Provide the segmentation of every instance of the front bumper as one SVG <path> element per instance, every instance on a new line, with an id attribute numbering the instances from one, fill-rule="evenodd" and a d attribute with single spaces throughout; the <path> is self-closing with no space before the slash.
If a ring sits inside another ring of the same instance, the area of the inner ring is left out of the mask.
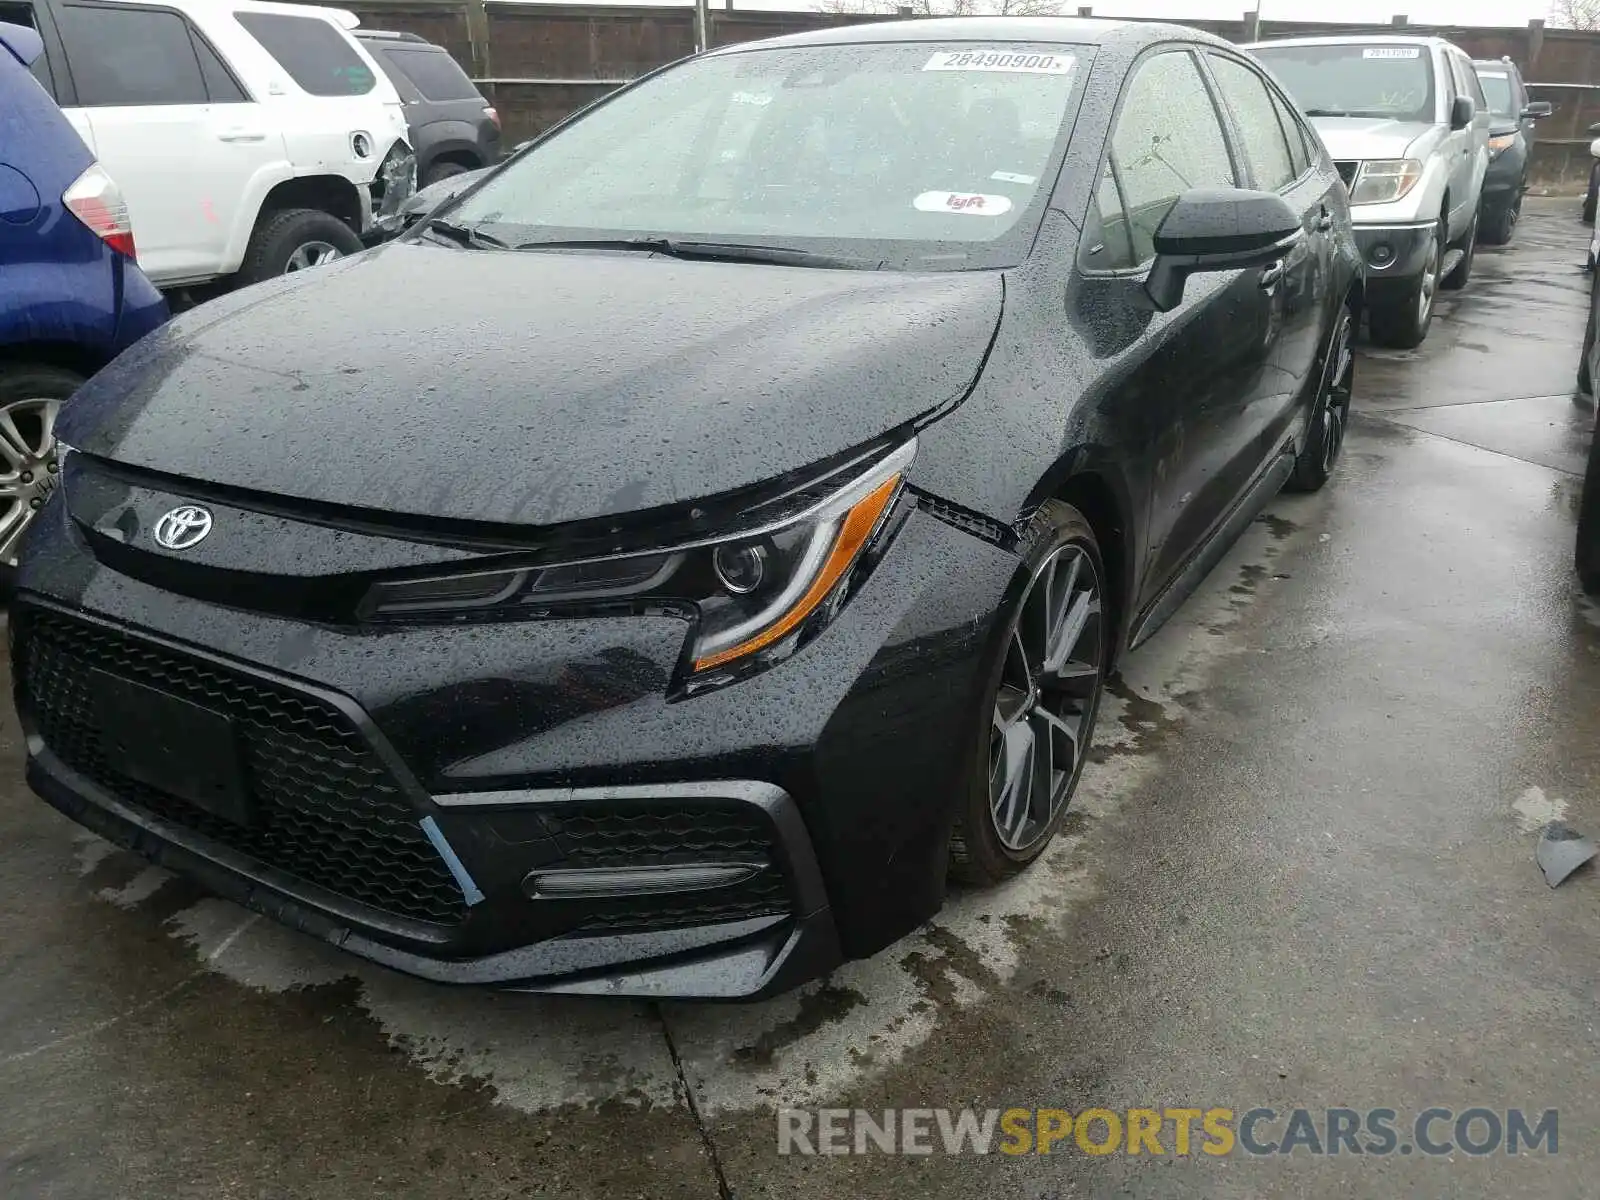
<path id="1" fill-rule="evenodd" d="M 1508 206 L 1514 204 L 1523 193 L 1525 184 L 1527 153 L 1525 148 L 1513 146 L 1489 161 L 1482 189 L 1482 205 L 1487 208 Z"/>
<path id="2" fill-rule="evenodd" d="M 439 981 L 557 992 L 720 998 L 771 995 L 903 936 L 939 906 L 954 784 L 972 769 L 987 631 L 1015 568 L 1015 556 L 914 507 L 874 570 L 831 626 L 792 658 L 747 680 L 682 700 L 668 697 L 686 628 L 678 618 L 651 616 L 531 620 L 449 628 L 338 629 L 244 610 L 164 588 L 100 562 L 79 524 L 57 502 L 43 514 L 22 560 L 12 631 L 18 708 L 28 737 L 30 786 L 73 819 L 250 907 L 378 963 Z M 239 826 L 119 774 L 99 751 L 94 671 L 107 671 L 229 715 L 238 730 L 259 827 Z M 738 880 L 630 896 L 528 895 L 529 875 L 707 866 L 747 868 Z"/>
<path id="3" fill-rule="evenodd" d="M 1363 225 L 1358 223 L 1354 227 L 1355 236 L 1369 289 L 1373 284 L 1387 285 L 1388 281 L 1399 283 L 1413 279 L 1423 271 L 1430 247 L 1437 233 L 1437 223 L 1433 221 L 1419 222 Z"/>

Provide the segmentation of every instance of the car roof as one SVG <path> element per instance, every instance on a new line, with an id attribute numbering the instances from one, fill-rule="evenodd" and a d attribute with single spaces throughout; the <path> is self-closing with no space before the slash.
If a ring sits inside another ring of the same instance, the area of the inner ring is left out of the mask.
<path id="1" fill-rule="evenodd" d="M 353 31 L 356 37 L 369 41 L 392 41 L 420 47 L 439 49 L 424 38 L 413 32 L 359 28 Z"/>
<path id="2" fill-rule="evenodd" d="M 333 23 L 348 31 L 360 25 L 360 18 L 349 10 L 328 6 L 293 3 L 276 3 L 269 0 L 232 0 L 223 11 L 267 13 L 280 15 L 320 17 Z M 215 14 L 220 7 L 216 0 L 118 0 L 120 2 L 138 6 L 171 8 L 196 16 Z"/>
<path id="3" fill-rule="evenodd" d="M 1515 63 L 1504 59 L 1483 60 L 1473 59 L 1474 68 L 1485 68 L 1507 72 L 1513 74 L 1520 74 Z"/>
<path id="4" fill-rule="evenodd" d="M 1275 38 L 1243 45 L 1239 48 L 1253 51 L 1263 48 L 1287 46 L 1345 45 L 1349 44 L 1370 45 L 1410 45 L 1436 47 L 1453 46 L 1447 39 L 1431 36 L 1400 35 L 1379 33 L 1361 34 L 1352 34 Z"/>
<path id="5" fill-rule="evenodd" d="M 1230 48 L 1232 44 L 1190 27 L 1160 22 L 1129 22 L 1093 18 L 1004 16 L 907 19 L 838 26 L 718 48 L 712 54 L 726 54 L 782 46 L 939 42 L 1052 43 L 1105 46 L 1116 45 L 1132 49 L 1148 44 L 1178 40 Z"/>

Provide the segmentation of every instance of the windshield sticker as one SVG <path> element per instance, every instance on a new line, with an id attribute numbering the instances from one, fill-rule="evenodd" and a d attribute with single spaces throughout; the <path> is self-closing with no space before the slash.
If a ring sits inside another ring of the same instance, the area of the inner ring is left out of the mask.
<path id="1" fill-rule="evenodd" d="M 1003 171 L 994 171 L 990 177 L 992 180 L 1023 185 L 1033 185 L 1036 181 L 1037 176 Z"/>
<path id="2" fill-rule="evenodd" d="M 737 91 L 732 94 L 732 102 L 738 104 L 746 104 L 760 107 L 765 106 L 771 102 L 773 97 L 769 94 L 746 91 Z"/>
<path id="3" fill-rule="evenodd" d="M 1071 74 L 1075 59 L 1068 55 L 1005 51 L 1001 52 L 947 51 L 935 53 L 923 67 L 923 71 L 983 71 L 1062 75 Z"/>
<path id="4" fill-rule="evenodd" d="M 1370 47 L 1363 50 L 1363 59 L 1384 59 L 1407 60 L 1420 58 L 1421 52 L 1421 47 Z"/>
<path id="5" fill-rule="evenodd" d="M 999 216 L 1009 211 L 1013 205 L 1006 196 L 997 195 L 943 191 L 929 191 L 918 195 L 913 202 L 916 209 L 925 212 L 956 213 L 985 216 Z"/>

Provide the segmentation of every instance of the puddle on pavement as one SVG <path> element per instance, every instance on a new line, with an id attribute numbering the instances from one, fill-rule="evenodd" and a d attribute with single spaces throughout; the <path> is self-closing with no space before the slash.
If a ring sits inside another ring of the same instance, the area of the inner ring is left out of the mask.
<path id="1" fill-rule="evenodd" d="M 1097 824 L 1137 801 L 1144 781 L 1158 768 L 1160 745 L 1182 723 L 1211 667 L 1234 647 L 1227 634 L 1272 576 L 1272 560 L 1296 541 L 1310 541 L 1295 522 L 1275 514 L 1254 524 L 1176 620 L 1127 660 L 1105 694 L 1091 758 L 1072 811 L 1050 852 L 1023 876 L 993 891 L 957 890 L 931 924 L 868 960 L 853 962 L 796 992 L 756 1005 L 663 1004 L 456 990 L 390 973 L 200 891 L 86 833 L 78 833 L 77 862 L 85 887 L 102 901 L 147 916 L 187 945 L 200 965 L 246 988 L 272 993 L 314 988 L 371 1014 L 390 1046 L 436 1082 L 486 1087 L 499 1103 L 527 1113 L 616 1103 L 642 1108 L 678 1106 L 680 1066 L 703 1114 L 829 1101 L 926 1043 L 949 1013 L 981 1003 L 1011 983 L 1033 955 L 1050 953 L 1056 932 L 1097 894 L 1090 842 Z"/>

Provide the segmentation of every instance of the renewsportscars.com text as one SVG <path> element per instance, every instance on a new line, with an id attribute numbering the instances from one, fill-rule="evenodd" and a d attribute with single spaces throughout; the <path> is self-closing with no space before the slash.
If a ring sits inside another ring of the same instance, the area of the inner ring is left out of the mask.
<path id="1" fill-rule="evenodd" d="M 777 1113 L 777 1149 L 782 1155 L 947 1154 L 1041 1155 L 1059 1153 L 1189 1156 L 1346 1155 L 1558 1154 L 1558 1110 L 1429 1107 L 1406 1115 L 1391 1108 L 1276 1109 L 1261 1106 L 1238 1113 L 1231 1107 L 1162 1107 L 1115 1109 L 1094 1107 L 1074 1112 L 1061 1108 L 955 1109 L 908 1108 L 871 1111 L 846 1109 L 780 1109 Z"/>

